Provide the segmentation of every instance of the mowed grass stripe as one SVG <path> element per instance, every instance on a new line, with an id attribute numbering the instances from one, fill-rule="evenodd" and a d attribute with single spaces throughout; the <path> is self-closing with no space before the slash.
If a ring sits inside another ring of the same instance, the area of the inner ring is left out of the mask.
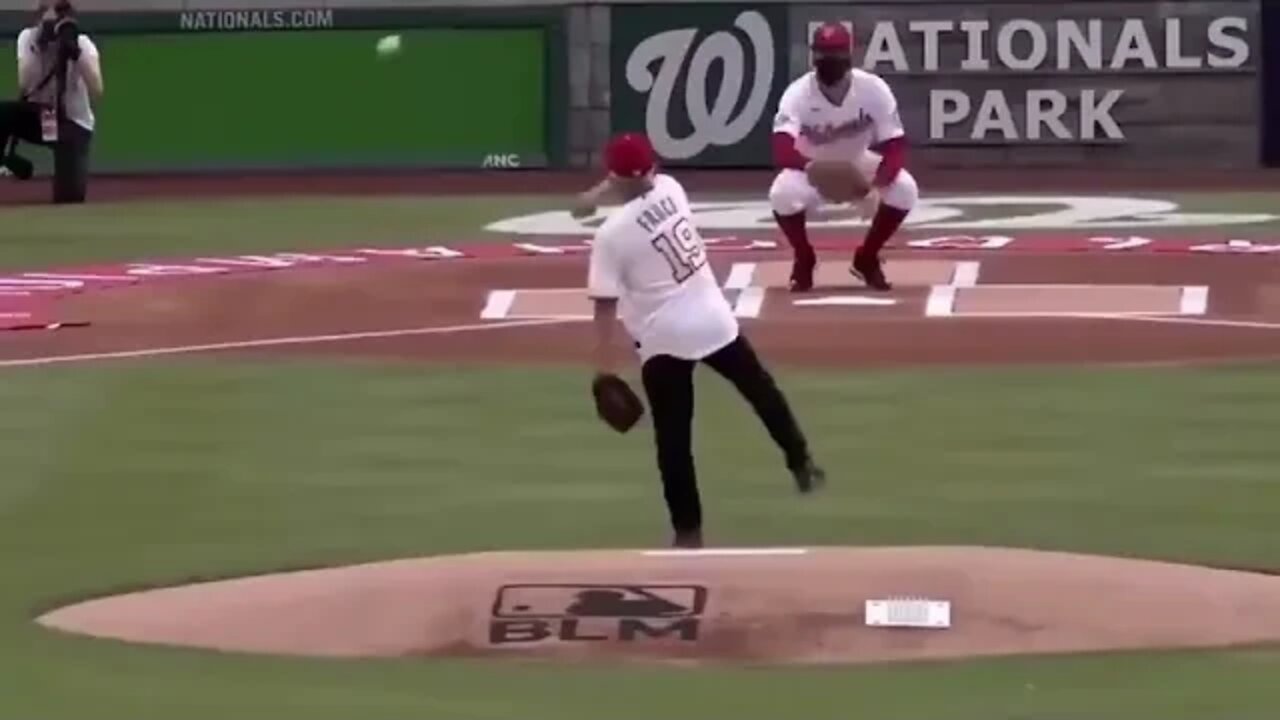
<path id="1" fill-rule="evenodd" d="M 585 369 L 537 370 L 282 361 L 261 367 L 195 357 L 182 362 L 12 370 L 1 388 L 0 560 L 7 572 L 0 598 L 0 663 L 8 667 L 0 707 L 9 715 L 123 717 L 169 712 L 197 719 L 264 711 L 278 717 L 422 716 L 528 718 L 703 716 L 837 718 L 855 706 L 878 718 L 1090 717 L 1265 718 L 1274 713 L 1277 652 L 1140 654 L 873 668 L 703 671 L 405 660 L 360 663 L 241 657 L 132 646 L 53 634 L 29 621 L 51 603 L 127 588 L 296 567 L 484 549 L 655 546 L 667 537 L 648 430 L 618 437 L 600 426 L 590 409 Z M 775 451 L 747 408 L 710 372 L 700 376 L 696 437 L 710 536 L 718 543 L 759 546 L 842 544 L 994 544 L 1249 565 L 1276 564 L 1279 447 L 1271 440 L 1280 412 L 1280 383 L 1270 367 L 1212 370 L 1062 370 L 808 373 L 784 371 L 781 378 L 832 475 L 829 491 L 815 498 L 795 497 Z"/>

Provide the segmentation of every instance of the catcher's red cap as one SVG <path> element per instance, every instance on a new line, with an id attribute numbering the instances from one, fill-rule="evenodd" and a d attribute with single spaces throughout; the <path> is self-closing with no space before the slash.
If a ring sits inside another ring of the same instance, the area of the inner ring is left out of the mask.
<path id="1" fill-rule="evenodd" d="M 851 32 L 842 24 L 838 22 L 826 22 L 815 30 L 811 43 L 811 49 L 820 52 L 845 53 L 852 52 L 853 40 Z"/>
<path id="2" fill-rule="evenodd" d="M 648 138 L 642 133 L 626 132 L 614 136 L 607 144 L 605 150 L 605 164 L 609 172 L 620 177 L 640 177 L 650 172 L 656 164 L 655 152 Z"/>

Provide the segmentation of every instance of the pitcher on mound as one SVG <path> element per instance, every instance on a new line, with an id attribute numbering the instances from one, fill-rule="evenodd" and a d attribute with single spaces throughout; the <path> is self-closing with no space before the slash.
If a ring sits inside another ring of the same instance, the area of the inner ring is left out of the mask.
<path id="1" fill-rule="evenodd" d="M 895 234 L 919 198 L 918 183 L 905 168 L 907 142 L 894 95 L 888 84 L 879 76 L 853 67 L 853 40 L 851 32 L 837 21 L 821 25 L 814 33 L 811 44 L 813 69 L 791 83 L 782 95 L 773 125 L 772 150 L 778 173 L 768 193 L 775 220 L 794 251 L 791 288 L 795 293 L 813 289 L 816 256 L 807 234 L 807 215 L 826 202 L 860 202 L 874 204 L 875 210 L 865 238 L 853 257 L 850 272 L 874 290 L 887 291 L 893 289 L 882 269 L 880 251 Z"/>

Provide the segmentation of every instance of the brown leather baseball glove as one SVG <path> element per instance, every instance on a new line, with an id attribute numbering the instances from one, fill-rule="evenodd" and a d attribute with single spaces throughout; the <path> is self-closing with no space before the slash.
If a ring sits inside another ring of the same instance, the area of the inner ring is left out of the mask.
<path id="1" fill-rule="evenodd" d="M 827 201 L 834 203 L 852 203 L 862 200 L 872 188 L 870 183 L 851 162 L 816 160 L 809 163 L 806 169 L 806 174 L 811 184 Z"/>
<path id="2" fill-rule="evenodd" d="M 598 417 L 617 432 L 624 433 L 630 430 L 644 414 L 644 406 L 640 398 L 624 380 L 613 374 L 597 374 L 592 383 L 592 391 Z"/>

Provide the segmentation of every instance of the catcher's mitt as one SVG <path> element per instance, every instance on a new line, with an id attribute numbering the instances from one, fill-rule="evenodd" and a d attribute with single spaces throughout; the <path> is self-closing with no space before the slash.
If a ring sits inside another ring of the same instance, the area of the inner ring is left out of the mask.
<path id="1" fill-rule="evenodd" d="M 809 163 L 805 172 L 810 183 L 826 201 L 834 203 L 852 203 L 864 199 L 871 190 L 871 185 L 859 170 L 851 162 L 817 160 Z"/>
<path id="2" fill-rule="evenodd" d="M 592 391 L 598 416 L 615 431 L 622 433 L 629 431 L 643 415 L 644 407 L 639 397 L 626 382 L 616 375 L 606 374 L 597 374 L 592 383 Z"/>

